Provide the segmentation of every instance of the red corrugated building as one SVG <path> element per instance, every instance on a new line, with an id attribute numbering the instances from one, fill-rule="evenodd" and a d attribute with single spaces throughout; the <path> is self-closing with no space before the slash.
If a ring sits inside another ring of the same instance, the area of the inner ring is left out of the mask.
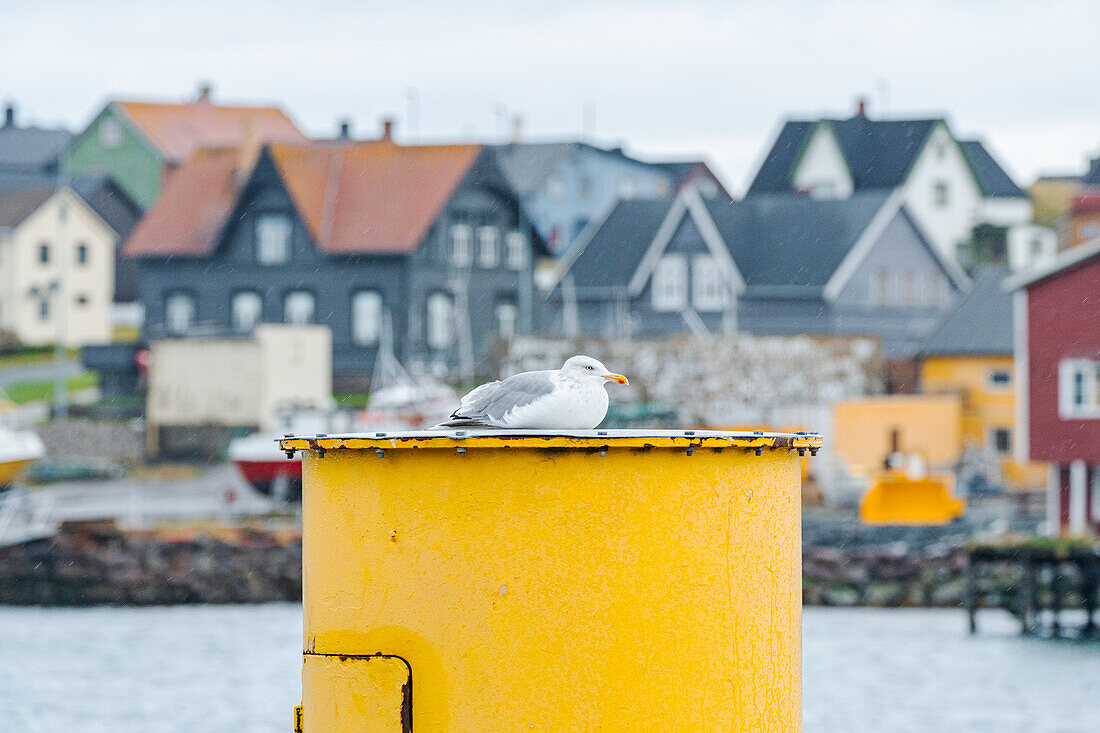
<path id="1" fill-rule="evenodd" d="M 1048 487 L 1048 518 L 1052 531 L 1065 534 L 1100 532 L 1100 238 L 1064 251 L 1050 266 L 1031 272 L 1023 273 L 1007 281 L 1006 286 L 1015 290 L 1015 335 L 1016 365 L 1020 373 L 1017 382 L 1017 425 L 1024 427 L 1017 443 L 1018 459 L 1048 462 L 1051 466 Z"/>

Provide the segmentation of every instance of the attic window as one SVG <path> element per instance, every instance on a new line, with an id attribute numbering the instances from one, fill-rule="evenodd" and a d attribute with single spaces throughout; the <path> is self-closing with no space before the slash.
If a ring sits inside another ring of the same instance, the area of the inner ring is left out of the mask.
<path id="1" fill-rule="evenodd" d="M 949 195 L 948 184 L 944 181 L 936 181 L 933 186 L 933 201 L 936 206 L 943 207 L 947 206 L 949 202 Z"/>
<path id="2" fill-rule="evenodd" d="M 450 228 L 451 246 L 451 261 L 453 266 L 459 268 L 469 267 L 472 261 L 472 231 L 470 226 L 465 224 L 456 224 Z"/>
<path id="3" fill-rule="evenodd" d="M 707 255 L 696 255 L 692 261 L 692 301 L 697 311 L 704 312 L 716 312 L 725 310 L 729 305 L 729 292 L 721 272 L 713 256 Z"/>
<path id="4" fill-rule="evenodd" d="M 652 290 L 652 306 L 655 311 L 664 312 L 684 310 L 687 306 L 687 263 L 684 255 L 670 254 L 662 257 L 658 262 L 653 274 L 651 286 Z"/>
<path id="5" fill-rule="evenodd" d="M 118 147 L 121 142 L 121 128 L 119 122 L 112 117 L 108 117 L 99 124 L 98 131 L 99 143 L 103 148 L 112 149 Z"/>
<path id="6" fill-rule="evenodd" d="M 498 245 L 499 233 L 496 227 L 489 226 L 483 226 L 478 228 L 478 240 L 479 244 L 478 257 L 479 265 L 483 268 L 489 269 L 497 267 L 499 263 L 499 250 Z"/>
<path id="7" fill-rule="evenodd" d="M 289 217 L 282 214 L 263 214 L 257 218 L 255 228 L 256 254 L 258 263 L 262 265 L 275 265 L 287 262 L 290 252 L 291 225 Z"/>
<path id="8" fill-rule="evenodd" d="M 512 231 L 507 234 L 505 240 L 505 264 L 510 269 L 519 271 L 523 270 L 526 264 L 527 239 L 523 232 L 517 231 Z"/>

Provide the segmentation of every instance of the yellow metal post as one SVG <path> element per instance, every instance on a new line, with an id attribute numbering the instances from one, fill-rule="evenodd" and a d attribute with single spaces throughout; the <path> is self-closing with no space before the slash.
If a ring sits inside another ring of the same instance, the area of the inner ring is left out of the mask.
<path id="1" fill-rule="evenodd" d="M 284 439 L 282 448 L 308 451 L 304 457 L 304 628 L 303 723 L 305 731 L 434 731 L 585 730 L 796 731 L 800 729 L 800 452 L 815 451 L 822 441 L 816 435 L 606 431 L 570 435 L 432 432 L 409 434 Z"/>

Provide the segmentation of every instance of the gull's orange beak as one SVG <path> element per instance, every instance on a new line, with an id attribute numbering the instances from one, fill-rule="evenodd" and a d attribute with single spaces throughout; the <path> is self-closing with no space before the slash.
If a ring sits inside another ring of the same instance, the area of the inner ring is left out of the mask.
<path id="1" fill-rule="evenodd" d="M 613 373 L 604 376 L 605 379 L 615 382 L 622 385 L 628 385 L 629 383 L 628 379 L 624 375 Z"/>

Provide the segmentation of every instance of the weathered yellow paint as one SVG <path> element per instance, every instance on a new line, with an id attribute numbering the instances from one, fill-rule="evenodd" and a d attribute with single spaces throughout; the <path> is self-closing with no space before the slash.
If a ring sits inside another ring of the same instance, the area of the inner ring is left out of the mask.
<path id="1" fill-rule="evenodd" d="M 897 431 L 899 449 L 902 453 L 920 455 L 930 466 L 943 467 L 955 464 L 961 452 L 960 428 L 961 404 L 957 396 L 896 395 L 839 401 L 834 408 L 833 451 L 845 459 L 850 470 L 857 475 L 873 476 L 884 467 L 884 462 L 892 449 L 892 432 Z"/>
<path id="2" fill-rule="evenodd" d="M 1017 439 L 1014 384 L 996 385 L 991 382 L 990 374 L 995 371 L 1007 371 L 1011 380 L 1015 379 L 1014 359 L 1010 356 L 990 355 L 931 356 L 921 362 L 920 378 L 922 391 L 932 394 L 946 394 L 958 396 L 961 401 L 961 443 L 958 450 L 972 446 L 995 450 L 993 432 L 997 429 L 1010 430 L 1012 442 Z M 1011 446 L 1009 452 L 1001 457 L 1002 478 L 1010 488 L 1045 490 L 1047 469 L 1045 464 L 1015 462 Z"/>
<path id="3" fill-rule="evenodd" d="M 879 525 L 940 525 L 949 523 L 965 511 L 965 501 L 952 495 L 953 476 L 949 474 L 937 474 L 914 479 L 901 472 L 889 472 L 880 476 L 862 499 L 859 510 L 861 521 L 866 524 Z"/>
<path id="4" fill-rule="evenodd" d="M 406 686 L 409 682 L 409 669 L 403 660 L 392 657 L 349 657 L 333 655 L 305 654 L 303 666 L 303 730 L 330 733 L 402 733 L 402 709 Z"/>
<path id="5" fill-rule="evenodd" d="M 415 731 L 605 730 L 788 731 L 800 730 L 800 520 L 798 451 L 820 447 L 819 436 L 733 435 L 638 435 L 634 430 L 598 433 L 457 438 L 440 432 L 408 437 L 286 439 L 285 449 L 311 449 L 304 455 L 303 541 L 306 666 L 320 655 L 394 655 L 408 662 L 412 671 L 412 726 Z M 315 726 L 318 707 L 332 708 L 332 693 L 320 690 L 321 676 L 307 672 L 303 701 L 306 731 L 342 730 L 369 724 L 358 712 Z M 349 666 L 362 695 L 377 690 L 378 706 L 393 707 L 392 685 L 383 689 Z"/>

